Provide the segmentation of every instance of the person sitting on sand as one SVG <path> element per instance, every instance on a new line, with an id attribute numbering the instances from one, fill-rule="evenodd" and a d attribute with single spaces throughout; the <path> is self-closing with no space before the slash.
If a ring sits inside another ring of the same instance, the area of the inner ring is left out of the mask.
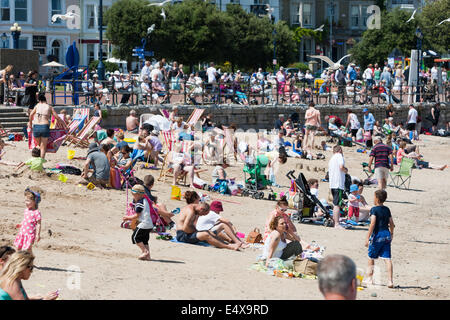
<path id="1" fill-rule="evenodd" d="M 117 161 L 117 166 L 124 171 L 126 171 L 132 168 L 133 160 L 130 155 L 133 149 L 132 149 L 127 145 L 122 147 L 116 161 Z"/>
<path id="2" fill-rule="evenodd" d="M 281 216 L 276 216 L 270 221 L 269 227 L 271 231 L 270 233 L 264 242 L 263 254 L 262 255 L 261 260 L 265 260 L 265 266 L 268 267 L 271 258 L 276 258 L 286 260 L 293 256 L 296 256 L 302 253 L 302 247 L 298 239 L 292 236 L 292 233 L 288 233 L 288 228 L 285 219 Z M 290 240 L 289 244 L 286 240 Z"/>
<path id="3" fill-rule="evenodd" d="M 228 164 L 225 158 L 222 162 L 222 164 L 216 165 L 212 172 L 211 176 L 212 178 L 212 185 L 216 185 L 214 184 L 218 181 L 216 180 L 233 180 L 236 178 L 227 178 L 227 174 L 225 170 L 230 166 Z"/>
<path id="4" fill-rule="evenodd" d="M 91 143 L 88 148 L 87 159 L 84 164 L 83 171 L 81 177 L 85 179 L 78 183 L 86 185 L 91 182 L 96 186 L 102 187 L 106 187 L 109 183 L 110 173 L 110 165 L 106 155 L 100 151 L 99 146 L 95 143 Z M 93 172 L 91 176 L 88 175 L 91 170 L 91 165 L 93 169 Z"/>
<path id="5" fill-rule="evenodd" d="M 126 127 L 128 132 L 133 133 L 138 133 L 139 125 L 139 120 L 136 116 L 136 112 L 135 110 L 131 110 L 128 117 L 126 119 Z"/>
<path id="6" fill-rule="evenodd" d="M 116 142 L 114 139 L 115 132 L 114 129 L 107 129 L 106 132 L 107 137 L 100 142 L 101 145 L 104 144 L 110 145 L 112 149 L 115 146 Z"/>
<path id="7" fill-rule="evenodd" d="M 131 191 L 132 192 L 134 208 L 136 213 L 135 215 L 128 216 L 124 216 L 123 219 L 124 221 L 137 219 L 139 223 L 134 230 L 131 239 L 132 239 L 132 243 L 137 245 L 141 249 L 142 253 L 138 260 L 151 260 L 149 246 L 148 241 L 149 243 L 150 232 L 154 227 L 150 213 L 150 204 L 144 197 L 145 193 L 145 189 L 142 185 L 136 184 Z"/>
<path id="8" fill-rule="evenodd" d="M 196 224 L 196 229 L 199 231 L 210 231 L 219 237 L 224 241 L 228 243 L 234 243 L 239 245 L 244 248 L 248 247 L 248 244 L 244 243 L 240 238 L 236 236 L 236 230 L 233 225 L 230 221 L 220 216 L 220 212 L 224 211 L 221 201 L 213 201 L 210 205 L 210 211 L 207 215 L 199 217 Z"/>
<path id="9" fill-rule="evenodd" d="M 42 172 L 44 171 L 43 164 L 47 161 L 43 158 L 41 158 L 41 152 L 39 148 L 35 147 L 36 148 L 33 148 L 31 152 L 32 158 L 31 158 L 24 162 L 20 162 L 16 167 L 15 169 L 16 171 L 23 167 L 25 165 L 29 166 L 29 168 L 33 171 L 37 171 Z"/>
<path id="10" fill-rule="evenodd" d="M 397 152 L 397 164 L 400 165 L 404 157 L 412 159 L 416 160 L 415 161 L 415 166 L 420 169 L 424 168 L 440 170 L 442 171 L 448 167 L 448 165 L 440 165 L 432 164 L 426 161 L 423 161 L 421 155 L 413 151 L 412 151 L 408 153 L 406 151 L 407 147 L 406 146 L 406 142 L 402 141 Z M 418 152 L 418 145 L 416 149 Z M 408 149 L 411 150 L 413 149 Z"/>
<path id="11" fill-rule="evenodd" d="M 286 225 L 286 231 L 285 231 L 288 235 L 289 239 L 291 238 L 301 243 L 302 247 L 306 249 L 311 248 L 310 244 L 307 243 L 301 239 L 297 232 L 296 228 L 286 213 L 288 209 L 288 203 L 286 197 L 282 197 L 277 203 L 275 209 L 271 212 L 269 214 L 266 220 L 265 226 L 265 230 L 263 239 L 264 243 L 274 229 L 271 229 L 271 223 L 274 217 L 280 216 L 284 218 Z M 319 248 L 316 249 L 319 250 Z"/>
<path id="12" fill-rule="evenodd" d="M 22 280 L 28 280 L 31 276 L 34 267 L 33 263 L 35 258 L 33 254 L 27 251 L 18 251 L 13 253 L 2 270 L 2 273 L 0 277 L 0 300 L 55 300 L 59 295 L 58 291 L 51 292 L 44 296 L 28 296 L 22 284 Z"/>
<path id="13" fill-rule="evenodd" d="M 195 226 L 199 217 L 207 215 L 211 209 L 208 203 L 200 203 L 198 204 L 190 204 L 182 208 L 180 212 L 179 219 L 177 223 L 177 228 L 176 237 L 177 241 L 186 243 L 195 244 L 201 241 L 207 241 L 209 244 L 218 248 L 224 248 L 232 250 L 239 250 L 241 245 L 236 243 L 230 244 L 226 243 L 211 231 L 198 231 Z"/>

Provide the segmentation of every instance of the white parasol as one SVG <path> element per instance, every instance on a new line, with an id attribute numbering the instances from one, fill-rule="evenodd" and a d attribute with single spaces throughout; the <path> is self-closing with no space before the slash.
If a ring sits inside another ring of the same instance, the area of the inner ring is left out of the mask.
<path id="1" fill-rule="evenodd" d="M 151 124 L 154 128 L 155 130 L 162 131 L 166 131 L 170 130 L 171 124 L 171 122 L 166 118 L 161 115 L 154 115 L 144 122 L 145 123 Z"/>

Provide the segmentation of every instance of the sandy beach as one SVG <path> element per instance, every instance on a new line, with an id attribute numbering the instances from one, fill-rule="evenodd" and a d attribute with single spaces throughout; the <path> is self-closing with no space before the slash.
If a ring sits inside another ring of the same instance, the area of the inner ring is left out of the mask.
<path id="1" fill-rule="evenodd" d="M 317 280 L 279 278 L 249 269 L 260 251 L 252 248 L 237 252 L 155 239 L 156 234 L 151 234 L 150 247 L 153 262 L 138 261 L 139 249 L 131 243 L 131 230 L 119 228 L 126 205 L 126 192 L 117 190 L 91 190 L 78 186 L 79 176 L 68 175 L 67 183 L 60 182 L 55 174 L 51 177 L 26 170 L 21 174 L 14 174 L 12 167 L 0 166 L 0 243 L 12 245 L 17 232 L 15 226 L 22 221 L 25 206 L 23 192 L 27 186 L 40 188 L 43 192 L 40 208 L 42 215 L 41 241 L 33 247 L 36 267 L 30 280 L 24 282 L 24 287 L 30 295 L 61 289 L 60 299 L 243 299 L 322 299 Z M 377 260 L 375 277 L 378 285 L 358 292 L 358 299 L 450 299 L 450 271 L 447 264 L 450 259 L 450 196 L 450 170 L 413 169 L 411 189 L 406 191 L 388 187 L 388 200 L 386 204 L 391 210 L 396 226 L 392 249 L 395 289 L 388 289 L 384 263 Z M 325 255 L 338 253 L 346 255 L 353 259 L 359 269 L 365 270 L 367 263 L 367 249 L 363 246 L 368 227 L 358 227 L 353 230 L 342 230 L 307 224 L 296 224 L 300 236 L 308 242 L 313 240 L 326 247 Z M 214 199 L 223 199 L 223 216 L 231 220 L 240 232 L 247 234 L 256 227 L 263 231 L 266 218 L 275 205 L 274 201 L 252 199 L 248 197 L 229 197 L 199 190 Z M 418 145 L 427 162 L 445 165 L 450 157 L 449 139 L 422 135 Z M 324 178 L 324 172 L 307 171 L 306 167 L 327 168 L 331 152 L 327 151 L 325 160 L 304 160 L 290 158 L 277 174 L 277 182 L 286 187 L 274 191 L 287 191 L 289 182 L 285 174 L 302 162 L 306 178 Z M 368 162 L 368 155 L 355 152 L 357 148 L 344 147 L 344 155 L 350 175 L 365 178 L 360 162 Z M 170 199 L 171 182 L 163 183 L 157 182 L 153 190 L 159 201 L 171 209 L 184 206 L 185 202 Z M 15 147 L 7 146 L 5 160 L 18 162 L 30 158 L 27 142 L 14 142 Z M 66 160 L 68 147 L 62 146 L 57 154 L 48 154 L 46 168 L 54 168 L 59 162 L 81 167 L 82 160 Z M 243 179 L 242 165 L 227 168 L 228 176 Z M 138 168 L 136 176 L 142 178 L 147 174 L 159 175 L 159 171 Z M 372 206 L 374 186 L 364 188 L 364 196 Z M 328 197 L 328 183 L 320 182 L 319 193 L 321 198 Z M 210 172 L 201 174 L 202 179 L 209 181 L 213 167 L 204 166 Z M 86 157 L 87 149 L 75 148 L 77 157 Z M 182 186 L 183 192 L 189 189 Z"/>

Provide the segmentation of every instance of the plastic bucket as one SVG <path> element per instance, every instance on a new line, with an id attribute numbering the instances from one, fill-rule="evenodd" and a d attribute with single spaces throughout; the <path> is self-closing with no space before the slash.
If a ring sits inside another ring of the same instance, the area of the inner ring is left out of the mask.
<path id="1" fill-rule="evenodd" d="M 92 190 L 96 187 L 95 186 L 93 183 L 89 183 L 87 186 L 87 189 Z"/>
<path id="2" fill-rule="evenodd" d="M 75 150 L 67 150 L 67 159 L 71 160 L 72 159 L 74 158 L 75 154 Z"/>
<path id="3" fill-rule="evenodd" d="M 171 199 L 174 200 L 181 200 L 181 190 L 178 186 L 172 185 L 171 195 Z"/>

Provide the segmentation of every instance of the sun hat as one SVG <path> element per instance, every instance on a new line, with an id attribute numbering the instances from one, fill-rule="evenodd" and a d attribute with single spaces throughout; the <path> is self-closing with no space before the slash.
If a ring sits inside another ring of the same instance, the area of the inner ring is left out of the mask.
<path id="1" fill-rule="evenodd" d="M 365 108 L 364 107 L 363 112 L 367 112 L 368 110 L 369 109 Z"/>
<path id="2" fill-rule="evenodd" d="M 87 153 L 88 155 L 93 152 L 99 151 L 100 150 L 98 145 L 96 144 L 98 143 L 93 142 L 91 144 L 90 142 L 88 149 L 88 153 Z"/>
<path id="3" fill-rule="evenodd" d="M 213 201 L 210 205 L 210 210 L 216 212 L 220 212 L 224 211 L 222 205 L 223 204 L 219 201 Z"/>
<path id="4" fill-rule="evenodd" d="M 353 183 L 350 187 L 350 192 L 358 191 L 358 185 L 354 184 Z"/>
<path id="5" fill-rule="evenodd" d="M 145 194 L 145 191 L 144 186 L 140 185 L 141 184 L 136 184 L 136 186 L 135 184 L 131 190 L 132 193 Z"/>

